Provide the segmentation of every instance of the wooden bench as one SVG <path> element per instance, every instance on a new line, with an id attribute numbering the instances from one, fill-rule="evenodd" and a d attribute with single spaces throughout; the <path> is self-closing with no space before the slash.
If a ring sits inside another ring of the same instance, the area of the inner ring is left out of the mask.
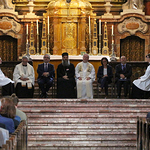
<path id="1" fill-rule="evenodd" d="M 137 117 L 137 150 L 150 150 L 150 135 L 149 137 L 150 131 L 150 119 L 146 119 L 145 117 Z"/>
<path id="2" fill-rule="evenodd" d="M 0 148 L 0 150 L 27 150 L 27 128 L 26 121 L 24 120 L 22 121 L 21 121 L 19 125 L 13 134 L 10 135 L 9 140 L 6 141 L 6 144 L 4 144 L 3 143 L 2 148 Z"/>

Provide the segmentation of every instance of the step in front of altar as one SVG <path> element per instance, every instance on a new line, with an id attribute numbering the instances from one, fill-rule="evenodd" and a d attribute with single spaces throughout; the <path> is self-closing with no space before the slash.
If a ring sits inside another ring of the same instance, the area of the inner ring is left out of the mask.
<path id="1" fill-rule="evenodd" d="M 136 150 L 136 124 L 137 116 L 145 117 L 150 108 L 150 104 L 149 100 L 142 100 L 120 99 L 94 99 L 90 100 L 68 99 L 20 99 L 19 108 L 25 112 L 28 116 L 28 143 L 29 149 L 37 150 L 35 149 L 44 150 L 49 149 L 56 150 L 54 149 L 67 150 L 92 150 Z"/>

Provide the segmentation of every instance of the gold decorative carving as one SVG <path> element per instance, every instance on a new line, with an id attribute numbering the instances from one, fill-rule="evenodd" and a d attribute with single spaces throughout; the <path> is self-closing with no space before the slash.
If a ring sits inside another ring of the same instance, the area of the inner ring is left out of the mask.
<path id="1" fill-rule="evenodd" d="M 0 30 L 5 34 L 6 34 L 10 31 L 12 31 L 16 33 L 18 33 L 21 29 L 21 25 L 12 19 L 10 19 L 7 17 L 2 17 L 4 18 L 0 19 Z"/>
<path id="2" fill-rule="evenodd" d="M 132 17 L 128 19 L 125 19 L 122 23 L 118 24 L 118 32 L 122 34 L 123 33 L 128 31 L 131 35 L 133 35 L 138 31 L 143 32 L 141 33 L 146 33 L 148 29 L 148 25 L 140 20 L 141 19 L 134 18 L 136 17 Z"/>

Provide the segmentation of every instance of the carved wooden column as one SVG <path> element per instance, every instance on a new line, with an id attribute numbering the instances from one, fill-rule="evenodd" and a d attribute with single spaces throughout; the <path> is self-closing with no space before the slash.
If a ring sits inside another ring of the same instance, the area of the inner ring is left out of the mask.
<path id="1" fill-rule="evenodd" d="M 86 52 L 85 43 L 85 36 L 86 22 L 86 17 L 82 17 L 80 21 L 80 28 L 79 33 L 80 35 L 78 35 L 82 37 L 78 38 L 82 40 L 80 41 L 79 42 L 79 46 L 80 52 Z M 82 34 L 80 34 L 80 33 L 81 33 Z"/>

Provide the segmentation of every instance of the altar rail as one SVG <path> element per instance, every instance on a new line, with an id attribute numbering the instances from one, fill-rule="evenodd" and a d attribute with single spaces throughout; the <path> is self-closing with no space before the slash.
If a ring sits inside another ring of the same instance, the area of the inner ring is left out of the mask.
<path id="1" fill-rule="evenodd" d="M 22 121 L 21 121 L 19 125 L 13 134 L 10 135 L 9 140 L 6 141 L 6 144 L 4 144 L 3 143 L 2 148 L 0 148 L 0 150 L 27 150 L 27 128 L 26 121 L 24 120 Z"/>
<path id="2" fill-rule="evenodd" d="M 144 117 L 137 117 L 137 150 L 150 150 L 150 119 L 146 119 L 146 117 L 142 118 Z"/>

